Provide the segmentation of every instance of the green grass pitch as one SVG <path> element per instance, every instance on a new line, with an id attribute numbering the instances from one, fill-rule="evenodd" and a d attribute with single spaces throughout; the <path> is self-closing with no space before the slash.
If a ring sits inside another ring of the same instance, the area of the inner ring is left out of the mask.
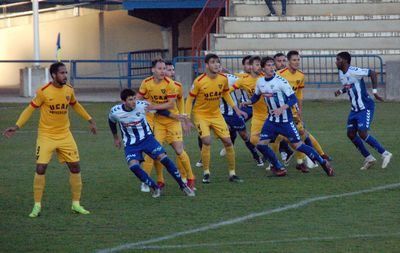
<path id="1" fill-rule="evenodd" d="M 54 157 L 47 170 L 46 185 L 41 216 L 36 219 L 27 218 L 33 204 L 32 193 L 32 183 L 35 165 L 34 157 L 38 112 L 33 116 L 25 127 L 10 140 L 0 138 L 0 252 L 89 252 L 174 234 L 227 220 L 292 204 L 315 197 L 357 191 L 400 182 L 399 142 L 400 130 L 399 103 L 377 103 L 371 133 L 395 156 L 387 169 L 380 169 L 380 157 L 375 150 L 369 149 L 379 162 L 372 170 L 360 171 L 363 160 L 360 154 L 346 136 L 345 124 L 350 107 L 348 102 L 306 102 L 304 106 L 304 116 L 307 128 L 319 141 L 327 153 L 335 159 L 332 163 L 336 170 L 336 177 L 328 178 L 320 168 L 313 169 L 309 174 L 302 174 L 294 169 L 294 163 L 289 168 L 289 175 L 284 178 L 268 177 L 265 170 L 256 166 L 241 140 L 236 143 L 237 174 L 245 180 L 242 184 L 229 183 L 225 159 L 219 156 L 220 142 L 213 138 L 211 166 L 212 182 L 209 186 L 200 184 L 202 171 L 194 166 L 200 155 L 194 133 L 185 139 L 185 144 L 198 180 L 196 198 L 185 197 L 169 175 L 165 174 L 167 181 L 165 193 L 160 199 L 152 199 L 150 195 L 139 191 L 139 182 L 127 168 L 122 151 L 115 148 L 107 125 L 107 115 L 112 103 L 89 103 L 84 105 L 97 121 L 99 132 L 97 136 L 90 135 L 85 121 L 71 111 L 71 127 L 79 148 L 84 185 L 81 203 L 92 213 L 86 217 L 70 213 L 70 194 L 67 169 Z M 125 252 L 398 252 L 400 237 L 400 188 L 386 190 L 330 199 L 221 227 L 153 243 L 146 246 L 160 246 L 153 249 L 130 249 Z M 0 130 L 14 124 L 19 114 L 26 105 L 12 104 L 0 104 Z M 168 146 L 167 153 L 175 159 L 172 151 Z"/>

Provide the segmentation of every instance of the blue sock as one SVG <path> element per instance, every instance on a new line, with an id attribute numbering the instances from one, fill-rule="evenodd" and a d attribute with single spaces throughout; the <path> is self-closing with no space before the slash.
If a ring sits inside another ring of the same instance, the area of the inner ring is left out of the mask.
<path id="1" fill-rule="evenodd" d="M 307 136 L 304 141 L 305 144 L 311 147 L 313 147 L 313 145 L 310 138 L 308 137 L 310 136 Z"/>
<path id="2" fill-rule="evenodd" d="M 382 154 L 386 151 L 385 150 L 381 145 L 375 138 L 370 135 L 369 134 L 365 140 L 365 142 L 366 142 L 381 154 Z"/>
<path id="3" fill-rule="evenodd" d="M 245 140 L 245 144 L 249 151 L 252 153 L 253 159 L 258 161 L 259 159 L 260 158 L 256 148 L 248 139 L 246 142 Z"/>
<path id="4" fill-rule="evenodd" d="M 233 144 L 234 144 L 237 137 L 237 134 L 236 130 L 230 130 L 230 137 Z"/>
<path id="5" fill-rule="evenodd" d="M 361 139 L 357 134 L 356 136 L 352 141 L 353 143 L 360 152 L 364 157 L 368 157 L 370 154 L 366 147 L 364 145 Z"/>
<path id="6" fill-rule="evenodd" d="M 307 155 L 312 161 L 316 161 L 320 164 L 322 165 L 325 164 L 326 161 L 311 147 L 303 143 L 296 149 L 299 151 Z"/>
<path id="7" fill-rule="evenodd" d="M 284 140 L 282 140 L 279 144 L 279 152 L 284 152 L 288 154 L 290 153 L 290 149 L 288 143 Z"/>
<path id="8" fill-rule="evenodd" d="M 181 188 L 185 187 L 185 183 L 183 182 L 180 174 L 177 168 L 173 162 L 167 157 L 162 158 L 160 161 L 166 168 L 170 175 L 174 178 Z"/>
<path id="9" fill-rule="evenodd" d="M 153 181 L 151 177 L 149 177 L 147 173 L 139 166 L 141 165 L 136 164 L 134 165 L 133 165 L 129 168 L 140 180 L 141 181 L 150 187 L 154 189 L 158 187 L 154 181 Z"/>
<path id="10" fill-rule="evenodd" d="M 278 160 L 271 148 L 268 147 L 268 145 L 262 145 L 258 144 L 257 147 L 257 148 L 270 163 L 277 169 L 281 169 L 283 166 Z"/>

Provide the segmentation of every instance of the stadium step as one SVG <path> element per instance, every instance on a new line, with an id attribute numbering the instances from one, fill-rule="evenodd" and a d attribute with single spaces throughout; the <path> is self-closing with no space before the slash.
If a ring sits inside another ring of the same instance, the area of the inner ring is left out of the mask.
<path id="1" fill-rule="evenodd" d="M 287 13 L 289 16 L 304 15 L 325 15 L 329 16 L 336 15 L 357 15 L 400 14 L 400 0 L 383 0 L 379 1 L 363 0 L 345 0 L 347 1 L 339 0 L 287 0 Z M 264 0 L 233 0 L 231 3 L 231 16 L 265 16 L 269 11 Z M 273 1 L 273 6 L 279 15 L 281 12 L 281 2 L 277 0 L 278 1 Z"/>
<path id="2" fill-rule="evenodd" d="M 312 46 L 313 49 L 334 49 L 346 47 L 348 49 L 373 49 L 378 46 L 382 49 L 388 48 L 389 49 L 398 47 L 400 44 L 400 32 L 365 32 L 325 33 L 315 32 L 313 33 L 280 33 L 240 34 L 213 34 L 211 37 L 211 44 L 215 50 L 232 50 L 236 49 L 253 50 L 262 50 L 267 47 L 270 49 L 282 49 L 291 48 L 295 45 L 296 48 L 306 48 Z"/>
<path id="3" fill-rule="evenodd" d="M 220 20 L 219 33 L 260 33 L 283 32 L 339 32 L 363 32 L 400 31 L 400 15 L 362 15 L 340 16 L 324 16 L 319 15 L 315 16 L 293 16 L 281 17 L 277 16 L 273 17 L 260 16 L 246 17 L 222 17 Z"/>

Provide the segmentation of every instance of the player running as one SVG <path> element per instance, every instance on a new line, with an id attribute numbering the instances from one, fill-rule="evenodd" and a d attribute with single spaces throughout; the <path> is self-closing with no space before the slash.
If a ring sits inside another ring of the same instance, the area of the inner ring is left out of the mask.
<path id="1" fill-rule="evenodd" d="M 146 111 L 161 109 L 159 105 L 151 105 L 146 101 L 136 99 L 136 93 L 130 89 L 124 89 L 120 95 L 122 103 L 111 108 L 109 115 L 109 126 L 114 139 L 114 143 L 117 148 L 121 148 L 122 144 L 117 132 L 117 122 L 121 131 L 124 147 L 126 160 L 130 169 L 139 179 L 153 190 L 152 197 L 156 198 L 160 197 L 161 192 L 159 187 L 140 166 L 140 162 L 144 161 L 142 152 L 144 152 L 154 160 L 158 161 L 165 166 L 167 170 L 177 183 L 182 191 L 188 196 L 195 196 L 195 193 L 183 182 L 179 172 L 173 162 L 168 158 L 164 149 L 158 141 L 154 137 L 151 129 L 146 120 Z"/>
<path id="2" fill-rule="evenodd" d="M 366 170 L 372 167 L 376 163 L 376 159 L 372 156 L 364 145 L 363 141 L 367 143 L 381 154 L 382 158 L 382 168 L 386 168 L 392 158 L 392 154 L 388 151 L 372 136 L 368 132 L 374 116 L 374 102 L 369 95 L 363 77 L 370 76 L 372 83 L 372 92 L 376 100 L 383 101 L 383 98 L 378 95 L 377 86 L 377 75 L 373 70 L 360 68 L 351 66 L 351 55 L 347 52 L 340 52 L 336 57 L 336 64 L 339 71 L 339 77 L 342 84 L 343 88 L 335 92 L 335 96 L 338 96 L 343 93 L 348 93 L 351 104 L 351 109 L 347 123 L 347 135 L 360 152 L 365 158 L 365 160 L 361 170 Z"/>

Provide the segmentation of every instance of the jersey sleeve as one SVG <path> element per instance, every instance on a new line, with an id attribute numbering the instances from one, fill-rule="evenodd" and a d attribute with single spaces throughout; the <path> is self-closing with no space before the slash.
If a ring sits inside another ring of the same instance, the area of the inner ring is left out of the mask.
<path id="1" fill-rule="evenodd" d="M 143 80 L 140 86 L 138 93 L 143 96 L 146 97 L 147 91 L 147 85 L 145 81 L 146 80 Z"/>
<path id="2" fill-rule="evenodd" d="M 113 107 L 110 111 L 108 117 L 109 120 L 114 123 L 117 123 L 117 120 L 114 113 L 115 112 L 115 108 Z"/>
<path id="3" fill-rule="evenodd" d="M 292 88 L 289 83 L 285 80 L 282 80 L 280 83 L 280 90 L 288 97 L 294 94 L 294 92 Z"/>
<path id="4" fill-rule="evenodd" d="M 224 78 L 223 91 L 224 93 L 228 92 L 228 94 L 230 90 L 228 78 L 226 78 L 228 77 Z"/>
<path id="5" fill-rule="evenodd" d="M 304 84 L 305 80 L 304 75 L 302 79 L 300 82 L 298 87 L 296 91 L 296 97 L 301 100 L 303 100 L 304 96 L 303 95 L 303 90 L 305 86 Z"/>
<path id="6" fill-rule="evenodd" d="M 74 105 L 78 102 L 77 101 L 75 94 L 74 89 L 72 89 L 71 98 L 69 103 L 70 105 Z"/>
<path id="7" fill-rule="evenodd" d="M 177 98 L 178 92 L 177 87 L 171 82 L 167 85 L 166 92 L 167 98 Z"/>
<path id="8" fill-rule="evenodd" d="M 238 78 L 232 86 L 234 89 L 240 89 L 242 85 L 242 82 L 243 78 Z"/>
<path id="9" fill-rule="evenodd" d="M 358 79 L 360 79 L 364 77 L 370 76 L 371 69 L 370 71 L 370 69 L 354 68 L 353 67 L 351 74 Z"/>
<path id="10" fill-rule="evenodd" d="M 261 91 L 259 87 L 260 83 L 260 79 L 259 79 L 256 81 L 255 90 L 254 94 L 257 95 L 261 95 Z"/>
<path id="11" fill-rule="evenodd" d="M 30 103 L 31 106 L 35 108 L 38 108 L 44 103 L 45 99 L 43 92 L 41 89 L 38 89 L 36 92 L 35 96 L 34 97 Z"/>
<path id="12" fill-rule="evenodd" d="M 199 84 L 197 80 L 195 80 L 192 85 L 190 90 L 189 93 L 190 96 L 195 97 L 198 95 L 199 88 Z"/>

